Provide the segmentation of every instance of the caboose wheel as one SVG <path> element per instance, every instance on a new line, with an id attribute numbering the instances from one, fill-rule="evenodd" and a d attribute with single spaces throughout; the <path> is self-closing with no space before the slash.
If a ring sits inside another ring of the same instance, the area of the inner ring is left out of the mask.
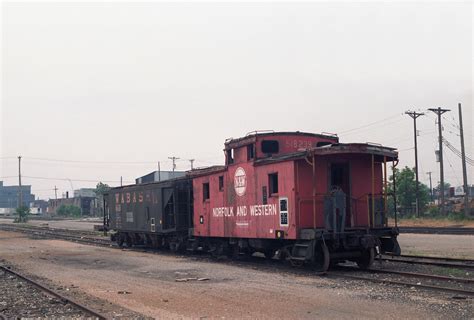
<path id="1" fill-rule="evenodd" d="M 274 249 L 266 249 L 264 252 L 265 258 L 267 259 L 271 259 L 275 256 L 276 250 Z"/>
<path id="2" fill-rule="evenodd" d="M 312 266 L 315 271 L 320 272 L 325 272 L 328 270 L 330 262 L 330 256 L 329 251 L 325 243 L 320 241 L 316 243 L 314 253 L 314 259 L 312 263 Z"/>
<path id="3" fill-rule="evenodd" d="M 372 265 L 374 261 L 374 255 L 375 257 L 374 248 L 371 248 L 362 252 L 362 256 L 357 260 L 356 261 L 357 265 L 362 269 L 369 269 Z"/>

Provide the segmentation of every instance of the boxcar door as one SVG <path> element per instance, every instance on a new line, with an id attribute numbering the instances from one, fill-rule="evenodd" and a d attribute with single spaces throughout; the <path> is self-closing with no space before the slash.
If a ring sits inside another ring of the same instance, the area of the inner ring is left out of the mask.
<path id="1" fill-rule="evenodd" d="M 164 188 L 162 189 L 163 195 L 163 208 L 162 212 L 163 212 L 162 216 L 163 222 L 163 230 L 172 229 L 174 229 L 176 225 L 175 216 L 175 199 L 174 188 Z"/>

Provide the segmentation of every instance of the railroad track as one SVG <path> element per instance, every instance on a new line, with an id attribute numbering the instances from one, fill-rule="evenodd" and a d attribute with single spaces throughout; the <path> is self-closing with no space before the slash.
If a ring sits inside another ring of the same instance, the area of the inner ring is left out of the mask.
<path id="1" fill-rule="evenodd" d="M 96 238 L 81 234 L 77 235 L 71 234 L 77 231 L 67 230 L 68 234 L 63 230 L 49 229 L 38 227 L 27 227 L 7 225 L 0 225 L 0 230 L 11 231 L 18 231 L 29 234 L 35 237 L 47 239 L 58 239 L 76 242 L 89 245 L 108 247 L 121 249 L 114 244 L 109 240 Z M 469 297 L 474 296 L 474 290 L 459 288 L 427 284 L 421 284 L 417 282 L 410 282 L 385 278 L 368 277 L 359 275 L 362 270 L 356 267 L 347 267 L 345 266 L 341 268 L 360 273 L 357 275 L 346 274 L 348 272 L 330 271 L 326 274 L 330 277 L 336 277 L 364 281 L 410 287 L 428 290 L 458 294 Z M 424 264 L 465 269 L 471 269 L 474 265 L 474 260 L 469 260 L 449 258 L 417 256 L 392 256 L 384 255 L 381 259 L 385 261 L 400 262 L 404 262 L 414 264 Z M 369 274 L 384 274 L 388 276 L 394 276 L 408 278 L 434 280 L 441 282 L 461 283 L 469 286 L 474 285 L 474 279 L 447 277 L 427 274 L 396 271 L 390 270 L 372 269 L 363 272 Z M 265 266 L 273 270 L 276 266 L 283 271 L 295 271 L 295 269 L 282 264 L 274 263 L 268 266 L 268 260 L 260 258 L 251 258 L 244 261 L 251 265 Z M 151 253 L 167 254 L 167 252 L 144 248 L 122 249 L 123 250 L 130 250 Z M 314 272 L 308 272 L 308 270 L 300 270 L 302 274 L 314 275 Z"/>
<path id="2" fill-rule="evenodd" d="M 367 270 L 360 270 L 359 268 L 350 266 L 339 266 L 338 269 L 342 269 L 344 271 L 355 272 L 359 275 L 348 274 L 344 273 L 335 275 L 345 278 L 357 280 L 360 280 L 404 286 L 412 288 L 419 288 L 434 291 L 444 292 L 458 294 L 466 298 L 469 297 L 474 297 L 474 279 L 467 278 L 451 277 L 430 274 L 422 273 L 408 272 L 392 270 L 384 270 L 375 268 Z M 368 275 L 372 275 L 372 277 L 360 276 L 361 272 Z M 396 278 L 381 278 L 378 276 L 391 276 Z M 415 280 L 415 282 L 406 281 L 405 278 L 411 280 Z M 428 283 L 421 283 L 426 281 Z M 464 286 L 461 288 L 458 286 Z"/>
<path id="3" fill-rule="evenodd" d="M 395 255 L 383 255 L 377 259 L 384 261 L 388 261 L 400 263 L 427 265 L 440 266 L 445 267 L 465 269 L 474 269 L 474 260 L 468 259 L 459 259 L 453 258 L 421 256 L 407 255 L 393 256 Z"/>
<path id="4" fill-rule="evenodd" d="M 474 235 L 474 228 L 460 227 L 398 227 L 400 233 L 409 233 L 434 234 L 457 235 Z"/>
<path id="5" fill-rule="evenodd" d="M 80 232 L 64 229 L 52 229 L 40 227 L 24 226 L 18 226 L 6 224 L 0 224 L 0 230 L 6 231 L 19 232 L 25 233 L 30 235 L 36 238 L 49 239 L 55 239 L 64 240 L 91 245 L 111 246 L 114 244 L 108 239 L 97 238 L 97 234 L 85 232 L 80 231 Z"/>
<path id="6" fill-rule="evenodd" d="M 18 278 L 23 280 L 37 288 L 43 292 L 75 307 L 91 317 L 95 319 L 105 320 L 106 318 L 105 316 L 94 310 L 57 292 L 43 285 L 38 282 L 7 267 L 0 265 L 0 269 L 6 273 L 8 273 Z"/>

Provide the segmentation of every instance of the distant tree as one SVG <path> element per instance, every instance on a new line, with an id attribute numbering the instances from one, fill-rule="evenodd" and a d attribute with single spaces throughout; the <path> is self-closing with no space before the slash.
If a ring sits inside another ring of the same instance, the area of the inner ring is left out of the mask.
<path id="1" fill-rule="evenodd" d="M 433 194 L 438 197 L 440 197 L 441 191 L 440 193 L 441 186 L 440 182 L 438 185 L 433 188 Z M 446 183 L 445 181 L 444 186 L 444 190 L 445 194 L 448 194 L 449 190 L 451 186 L 450 183 Z"/>
<path id="2" fill-rule="evenodd" d="M 99 182 L 96 186 L 95 190 L 93 191 L 97 194 L 95 195 L 102 195 L 111 189 L 109 185 L 101 182 Z"/>
<path id="3" fill-rule="evenodd" d="M 28 217 L 30 213 L 30 208 L 26 206 L 21 206 L 16 209 L 16 213 L 18 216 L 19 217 L 15 218 L 14 222 L 19 223 L 24 223 L 28 221 Z"/>
<path id="4" fill-rule="evenodd" d="M 394 171 L 396 186 L 396 190 L 397 204 L 402 214 L 411 212 L 415 212 L 416 198 L 416 182 L 414 170 L 406 166 L 403 170 L 395 169 Z M 430 199 L 430 194 L 429 189 L 424 183 L 419 183 L 419 200 L 420 212 L 424 211 Z M 389 189 L 389 193 L 393 193 L 393 175 L 390 176 Z M 389 197 L 392 199 L 389 203 L 390 206 L 393 210 L 393 197 Z"/>
<path id="5" fill-rule="evenodd" d="M 74 205 L 66 205 L 62 204 L 57 210 L 57 214 L 61 216 L 74 217 L 80 217 L 81 215 L 81 209 L 78 207 Z"/>

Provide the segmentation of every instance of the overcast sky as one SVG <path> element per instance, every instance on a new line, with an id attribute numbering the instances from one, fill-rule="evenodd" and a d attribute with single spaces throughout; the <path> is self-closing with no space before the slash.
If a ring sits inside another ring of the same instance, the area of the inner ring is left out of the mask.
<path id="1" fill-rule="evenodd" d="M 402 113 L 409 109 L 422 111 L 437 106 L 453 109 L 443 117 L 444 135 L 459 150 L 457 102 L 463 103 L 467 153 L 473 159 L 473 35 L 472 28 L 473 6 L 469 3 L 339 3 L 327 2 L 305 3 L 115 3 L 27 3 L 4 2 L 2 9 L 2 84 L 0 160 L 0 179 L 6 184 L 17 184 L 17 155 L 23 155 L 23 183 L 32 184 L 34 193 L 41 198 L 54 197 L 54 185 L 58 186 L 60 194 L 67 190 L 93 186 L 101 180 L 117 186 L 122 175 L 125 182 L 156 169 L 159 160 L 164 170 L 172 168 L 168 157 L 179 156 L 178 169 L 189 169 L 189 158 L 195 158 L 197 167 L 223 163 L 223 143 L 226 138 L 242 136 L 251 131 L 264 129 L 339 133 L 342 142 L 376 142 L 399 148 L 401 165 L 413 166 L 413 120 Z M 439 167 L 434 154 L 437 143 L 435 115 L 429 112 L 419 119 L 420 179 L 427 184 L 429 171 L 433 171 L 433 183 L 438 181 Z M 461 160 L 446 148 L 445 180 L 454 185 L 462 184 Z M 474 174 L 473 167 L 468 167 L 471 184 Z"/>

